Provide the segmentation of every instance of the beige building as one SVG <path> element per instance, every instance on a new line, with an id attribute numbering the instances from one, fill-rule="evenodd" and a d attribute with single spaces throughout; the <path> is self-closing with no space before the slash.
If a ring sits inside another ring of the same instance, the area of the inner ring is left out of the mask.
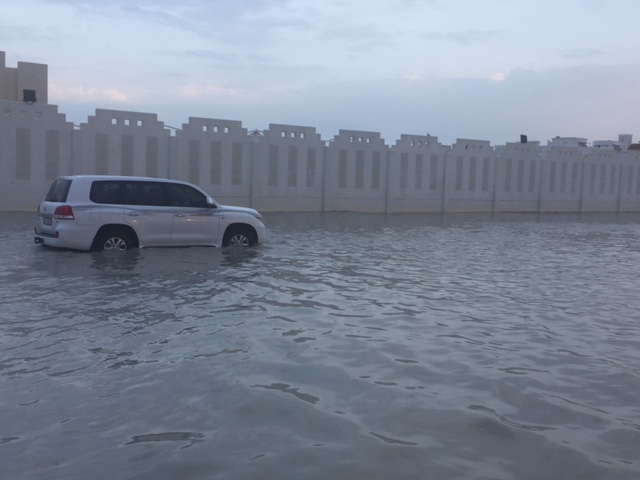
<path id="1" fill-rule="evenodd" d="M 41 64 L 26 62 L 18 62 L 15 68 L 6 66 L 6 53 L 0 50 L 0 100 L 17 101 L 24 101 L 30 103 L 48 103 L 48 68 L 46 64 Z"/>

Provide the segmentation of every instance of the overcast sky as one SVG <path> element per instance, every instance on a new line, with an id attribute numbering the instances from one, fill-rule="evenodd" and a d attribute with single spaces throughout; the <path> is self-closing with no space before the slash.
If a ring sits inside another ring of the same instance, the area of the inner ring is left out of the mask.
<path id="1" fill-rule="evenodd" d="M 519 140 L 520 133 L 544 143 L 554 136 L 576 136 L 596 140 L 617 139 L 619 133 L 632 133 L 640 141 L 640 1 L 634 0 L 87 0 L 2 0 L 0 11 L 0 50 L 6 51 L 6 67 L 16 67 L 18 61 L 48 64 L 50 102 L 73 123 L 83 122 L 99 108 L 153 112 L 167 125 L 180 128 L 191 116 L 238 120 L 248 129 L 268 129 L 270 123 L 312 126 L 328 141 L 342 129 L 380 132 L 389 146 L 403 134 L 432 134 L 448 145 L 460 138 L 489 140 L 493 145 Z"/>

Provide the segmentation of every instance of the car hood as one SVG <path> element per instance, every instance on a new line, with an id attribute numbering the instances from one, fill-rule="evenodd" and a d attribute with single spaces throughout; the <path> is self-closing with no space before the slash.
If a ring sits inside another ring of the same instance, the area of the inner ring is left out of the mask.
<path id="1" fill-rule="evenodd" d="M 261 218 L 260 214 L 257 210 L 250 208 L 246 207 L 232 206 L 222 205 L 218 205 L 218 212 L 236 212 L 245 213 L 253 216 L 257 218 Z"/>

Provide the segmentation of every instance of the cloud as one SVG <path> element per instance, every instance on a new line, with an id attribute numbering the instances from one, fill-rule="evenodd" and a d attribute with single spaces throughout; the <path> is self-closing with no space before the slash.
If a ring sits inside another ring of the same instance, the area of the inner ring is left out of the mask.
<path id="1" fill-rule="evenodd" d="M 490 79 L 495 82 L 503 82 L 506 80 L 507 76 L 508 75 L 502 72 L 497 72 L 490 76 Z"/>
<path id="2" fill-rule="evenodd" d="M 249 101 L 258 97 L 258 93 L 246 90 L 235 88 L 230 88 L 218 85 L 210 84 L 201 84 L 195 85 L 185 85 L 177 89 L 179 94 L 179 95 L 186 98 L 196 99 L 200 101 L 205 100 L 205 101 L 210 100 L 213 98 L 222 98 L 227 101 L 231 96 L 235 100 Z"/>
<path id="3" fill-rule="evenodd" d="M 501 143 L 524 134 L 543 140 L 556 135 L 609 136 L 618 129 L 629 132 L 635 126 L 640 76 L 635 66 L 610 66 L 635 56 L 637 47 L 612 33 L 629 30 L 605 21 L 597 39 L 576 25 L 594 17 L 578 8 L 576 22 L 564 25 L 562 18 L 577 4 L 564 5 L 544 23 L 549 11 L 533 4 L 523 6 L 500 0 L 493 0 L 482 6 L 470 0 L 447 2 L 439 0 L 372 0 L 364 3 L 353 0 L 312 1 L 308 0 L 191 0 L 180 2 L 165 0 L 114 1 L 22 0 L 8 14 L 14 21 L 0 20 L 0 39 L 6 39 L 7 55 L 18 55 L 20 60 L 49 64 L 50 101 L 59 105 L 61 112 L 90 115 L 96 107 L 156 112 L 160 119 L 175 125 L 195 116 L 241 120 L 253 128 L 266 129 L 271 122 L 314 126 L 327 138 L 346 128 L 377 131 L 392 142 L 403 133 L 430 133 L 449 143 L 460 137 L 479 138 Z M 24 21 L 22 12 L 35 11 L 40 6 L 42 23 Z M 631 15 L 622 15 L 619 20 L 624 24 Z"/>
<path id="4" fill-rule="evenodd" d="M 94 87 L 70 86 L 64 86 L 53 83 L 49 85 L 49 96 L 62 105 L 67 101 L 73 100 L 74 102 L 89 103 L 111 102 L 119 104 L 127 103 L 131 100 L 132 95 L 128 94 L 122 90 L 115 87 L 98 88 Z"/>
<path id="5" fill-rule="evenodd" d="M 484 43 L 489 41 L 504 34 L 504 30 L 500 29 L 488 30 L 466 29 L 467 30 L 444 32 L 434 32 L 422 34 L 424 38 L 431 40 L 443 41 L 450 42 L 462 45 L 467 45 L 479 43 Z"/>
<path id="6" fill-rule="evenodd" d="M 595 57 L 599 57 L 605 55 L 604 51 L 597 49 L 579 49 L 571 51 L 565 52 L 562 56 L 567 59 L 577 60 L 581 60 L 588 59 Z"/>
<path id="7" fill-rule="evenodd" d="M 636 112 L 640 97 L 635 86 L 640 80 L 640 66 L 602 67 L 598 65 L 536 72 L 527 70 L 512 71 L 499 82 L 470 78 L 447 80 L 438 79 L 388 80 L 318 85 L 311 90 L 301 90 L 289 99 L 288 118 L 277 120 L 282 123 L 297 122 L 303 125 L 316 125 L 325 136 L 341 129 L 370 130 L 380 132 L 389 141 L 393 141 L 403 134 L 432 134 L 440 137 L 442 141 L 452 143 L 457 138 L 476 138 L 498 143 L 516 140 L 521 132 L 528 134 L 529 138 L 543 141 L 556 135 L 617 138 L 617 134 L 633 130 L 636 122 Z"/>
<path id="8" fill-rule="evenodd" d="M 48 38 L 40 32 L 38 28 L 36 28 L 25 26 L 20 26 L 8 25 L 0 20 L 0 41 L 6 44 L 10 42 L 14 42 L 18 40 L 23 41 L 32 41 L 45 40 Z"/>
<path id="9" fill-rule="evenodd" d="M 73 114 L 76 123 L 84 122 L 95 108 L 110 108 L 157 113 L 160 121 L 176 126 L 186 122 L 192 116 L 242 121 L 247 128 L 265 129 L 272 123 L 312 126 L 326 139 L 331 139 L 341 128 L 379 132 L 388 144 L 393 144 L 403 134 L 430 134 L 438 137 L 442 143 L 451 144 L 458 138 L 476 138 L 499 144 L 518 140 L 520 134 L 527 134 L 530 140 L 545 141 L 557 135 L 585 137 L 592 139 L 615 139 L 619 133 L 632 133 L 637 124 L 637 109 L 640 104 L 640 92 L 636 89 L 640 79 L 640 66 L 627 65 L 614 67 L 592 66 L 553 69 L 540 72 L 522 69 L 510 71 L 498 82 L 485 78 L 390 78 L 366 81 L 319 81 L 309 86 L 279 91 L 245 89 L 214 83 L 191 84 L 165 91 L 133 92 L 107 88 L 102 89 L 50 90 L 50 101 L 58 105 L 61 113 Z"/>

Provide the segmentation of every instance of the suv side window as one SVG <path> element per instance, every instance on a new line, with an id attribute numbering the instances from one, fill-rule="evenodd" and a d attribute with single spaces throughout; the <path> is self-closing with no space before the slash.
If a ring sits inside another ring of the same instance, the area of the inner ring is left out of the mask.
<path id="1" fill-rule="evenodd" d="M 188 185 L 161 182 L 127 181 L 115 180 L 117 181 L 94 181 L 91 186 L 90 197 L 91 201 L 100 204 L 109 204 L 151 206 L 169 206 L 203 208 L 207 208 L 206 197 L 203 193 Z M 68 191 L 70 181 L 67 181 L 66 190 Z M 63 195 L 66 199 L 66 191 Z"/>
<path id="2" fill-rule="evenodd" d="M 206 196 L 197 190 L 187 185 L 179 184 L 166 184 L 169 196 L 171 206 L 202 208 L 207 208 Z"/>
<path id="3" fill-rule="evenodd" d="M 160 182 L 127 182 L 132 184 L 133 190 L 133 204 L 147 206 L 167 206 L 168 204 L 165 193 L 164 184 Z"/>
<path id="4" fill-rule="evenodd" d="M 94 181 L 91 186 L 90 195 L 90 200 L 99 204 L 122 204 L 121 185 L 124 182 L 112 181 Z"/>
<path id="5" fill-rule="evenodd" d="M 120 181 L 94 181 L 91 186 L 90 197 L 91 201 L 101 204 L 131 205 L 152 206 L 167 206 L 164 189 L 164 184 L 160 182 Z"/>

